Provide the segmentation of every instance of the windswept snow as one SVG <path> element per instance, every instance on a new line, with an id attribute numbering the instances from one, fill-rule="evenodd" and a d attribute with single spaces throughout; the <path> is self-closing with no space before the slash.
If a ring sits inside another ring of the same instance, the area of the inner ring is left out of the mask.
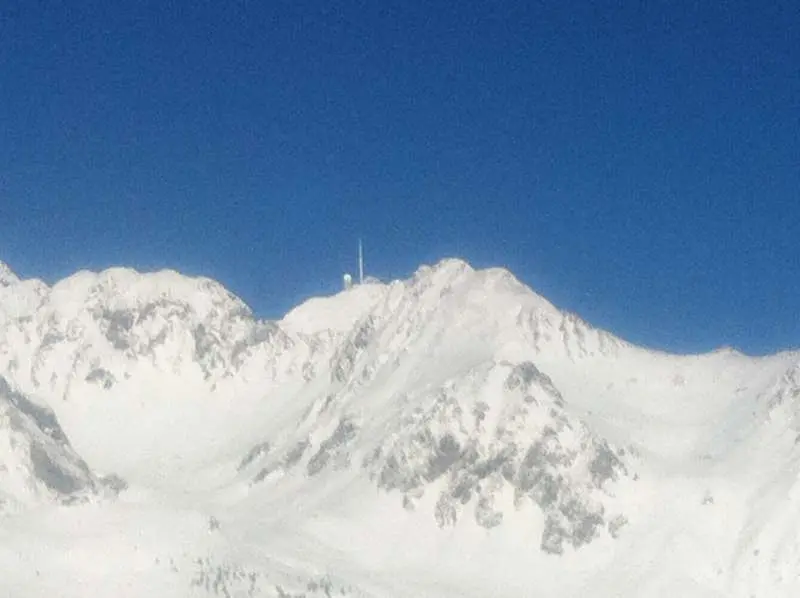
<path id="1" fill-rule="evenodd" d="M 11 595 L 386 597 L 583 596 L 792 596 L 800 593 L 800 540 L 796 532 L 800 494 L 800 353 L 751 358 L 728 349 L 703 355 L 671 355 L 639 348 L 558 309 L 502 269 L 476 270 L 459 259 L 422 267 L 408 280 L 359 285 L 330 297 L 310 299 L 276 322 L 257 320 L 246 305 L 216 282 L 169 271 L 143 274 L 122 267 L 99 273 L 80 272 L 52 286 L 20 279 L 0 263 L 0 461 L 0 498 L 7 506 L 0 520 L 0 587 Z"/>
<path id="2" fill-rule="evenodd" d="M 326 332 L 345 333 L 352 329 L 359 320 L 371 311 L 377 302 L 383 298 L 387 291 L 385 285 L 373 283 L 373 284 L 356 285 L 335 296 L 327 297 L 313 298 L 292 310 L 279 323 L 285 330 L 300 334 L 313 335 Z"/>

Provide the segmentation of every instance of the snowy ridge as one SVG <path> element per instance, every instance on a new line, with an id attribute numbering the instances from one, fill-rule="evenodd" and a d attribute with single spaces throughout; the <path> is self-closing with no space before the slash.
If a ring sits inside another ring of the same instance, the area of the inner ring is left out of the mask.
<path id="1" fill-rule="evenodd" d="M 87 574 L 85 561 L 62 562 L 29 537 L 52 536 L 54 546 L 74 543 L 90 561 L 105 552 L 92 542 L 110 522 L 133 535 L 116 539 L 109 565 L 117 575 L 94 580 L 110 594 L 182 596 L 520 596 L 535 588 L 544 596 L 661 596 L 666 592 L 689 596 L 795 595 L 800 585 L 792 572 L 800 547 L 789 530 L 796 528 L 796 475 L 800 466 L 800 355 L 794 352 L 756 359 L 728 350 L 695 356 L 670 355 L 638 348 L 557 308 L 502 269 L 475 270 L 459 259 L 421 267 L 409 280 L 359 285 L 333 296 L 311 299 L 276 322 L 257 320 L 245 304 L 214 281 L 168 271 L 145 274 L 118 268 L 99 273 L 81 272 L 51 287 L 5 274 L 0 289 L 0 374 L 10 381 L 4 410 L 24 426 L 23 452 L 4 452 L 17 481 L 0 476 L 0 491 L 13 494 L 18 509 L 3 540 L 25 550 L 0 555 L 16 573 L 6 582 L 27 595 L 43 595 Z M 54 512 L 45 522 L 30 520 L 31 494 L 5 490 L 33 484 L 48 501 L 59 499 L 24 447 L 39 445 L 78 488 L 100 488 L 99 476 L 113 473 L 120 498 Z M 14 554 L 50 563 L 48 582 L 38 581 Z M 18 405 L 62 428 L 73 444 L 59 443 Z M 93 532 L 70 541 L 71 525 Z"/>
<path id="2" fill-rule="evenodd" d="M 288 313 L 280 322 L 281 327 L 296 334 L 311 335 L 329 332 L 338 333 L 344 333 L 352 329 L 356 322 L 362 318 L 384 295 L 387 287 L 378 283 L 357 285 L 345 291 L 334 297 L 310 299 Z"/>

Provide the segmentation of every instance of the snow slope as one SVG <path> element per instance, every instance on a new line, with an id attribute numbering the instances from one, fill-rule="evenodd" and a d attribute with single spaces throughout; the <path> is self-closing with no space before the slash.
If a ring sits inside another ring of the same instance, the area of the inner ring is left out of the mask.
<path id="1" fill-rule="evenodd" d="M 800 464 L 800 353 L 753 358 L 728 350 L 693 356 L 670 355 L 636 347 L 561 311 L 501 269 L 475 270 L 463 261 L 452 259 L 421 268 L 408 280 L 360 285 L 331 297 L 313 298 L 275 322 L 257 320 L 246 305 L 214 281 L 167 272 L 145 274 L 126 269 L 79 273 L 52 286 L 19 279 L 5 266 L 0 267 L 0 375 L 8 380 L 0 393 L 6 420 L 24 423 L 0 428 L 0 491 L 15 499 L 0 523 L 0 588 L 25 596 L 409 596 L 794 596 L 800 592 L 797 469 Z M 32 455 L 39 450 L 70 475 L 69 489 L 89 488 L 70 506 Z"/>

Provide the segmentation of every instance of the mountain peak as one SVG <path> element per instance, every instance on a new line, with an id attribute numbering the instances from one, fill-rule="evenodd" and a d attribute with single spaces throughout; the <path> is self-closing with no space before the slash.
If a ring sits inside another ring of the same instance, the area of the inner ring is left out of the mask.
<path id="1" fill-rule="evenodd" d="M 20 282 L 20 278 L 16 275 L 6 263 L 0 260 L 0 287 L 6 287 L 16 283 Z"/>
<path id="2" fill-rule="evenodd" d="M 63 309 L 88 305 L 102 305 L 114 310 L 142 309 L 145 305 L 175 303 L 184 305 L 204 318 L 209 314 L 220 311 L 250 315 L 251 311 L 241 300 L 217 282 L 207 278 L 186 276 L 172 270 L 164 270 L 153 272 L 140 272 L 134 269 L 114 267 L 100 272 L 80 271 L 54 285 L 50 301 Z"/>
<path id="3" fill-rule="evenodd" d="M 454 278 L 467 273 L 474 272 L 473 268 L 465 261 L 459 258 L 445 258 L 432 265 L 423 265 L 418 268 L 414 274 L 413 279 L 417 281 L 422 279 L 431 278 L 439 278 L 443 277 L 450 278 Z"/>

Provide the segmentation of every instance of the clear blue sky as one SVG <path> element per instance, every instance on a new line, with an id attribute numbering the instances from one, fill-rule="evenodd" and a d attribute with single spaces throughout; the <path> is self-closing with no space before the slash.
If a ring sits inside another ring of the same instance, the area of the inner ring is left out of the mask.
<path id="1" fill-rule="evenodd" d="M 20 0 L 0 4 L 0 256 L 22 275 L 53 281 L 78 269 L 123 264 L 145 269 L 168 267 L 218 278 L 265 316 L 277 316 L 305 297 L 338 289 L 341 271 L 354 266 L 356 237 L 364 236 L 369 272 L 387 278 L 407 276 L 420 264 L 458 255 L 478 266 L 503 265 L 558 305 L 635 342 L 678 351 L 704 350 L 728 344 L 756 354 L 800 345 L 800 3 L 795 0 L 771 2 L 399 2 L 255 1 L 212 2 Z"/>

